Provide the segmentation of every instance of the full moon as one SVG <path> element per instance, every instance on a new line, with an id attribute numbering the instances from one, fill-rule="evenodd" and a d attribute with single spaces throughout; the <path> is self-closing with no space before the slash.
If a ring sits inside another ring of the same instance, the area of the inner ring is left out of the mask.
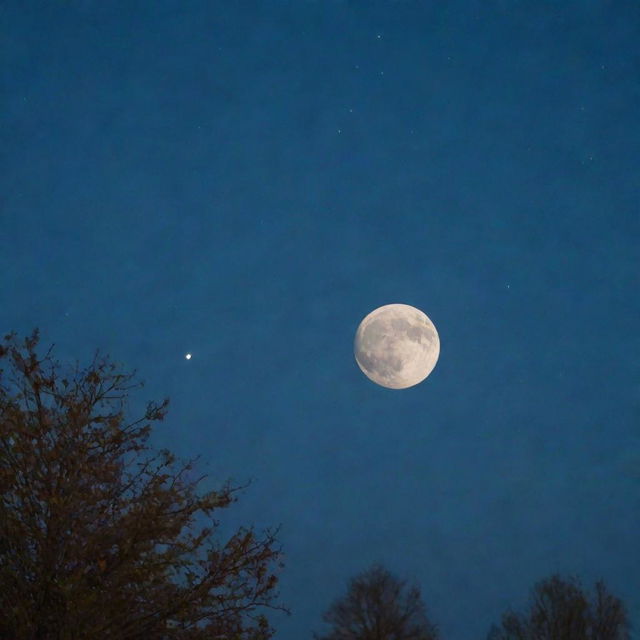
<path id="1" fill-rule="evenodd" d="M 401 389 L 413 386 L 423 381 L 433 370 L 439 357 L 440 343 L 436 328 L 428 316 L 418 309 L 409 305 L 401 304 L 390 304 L 375 309 L 364 318 L 357 329 L 354 344 L 354 351 L 356 362 L 365 375 L 374 382 L 386 388 Z"/>

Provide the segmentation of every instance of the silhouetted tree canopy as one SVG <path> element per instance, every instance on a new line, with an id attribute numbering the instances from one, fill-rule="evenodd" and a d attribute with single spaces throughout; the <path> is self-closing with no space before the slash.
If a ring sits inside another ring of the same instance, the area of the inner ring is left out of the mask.
<path id="1" fill-rule="evenodd" d="M 140 640 L 220 638 L 262 640 L 274 635 L 263 608 L 286 610 L 276 602 L 277 569 L 283 567 L 273 530 L 257 536 L 251 528 L 241 528 L 222 543 L 214 537 L 219 524 L 211 515 L 235 502 L 238 489 L 227 484 L 218 490 L 199 495 L 195 489 L 204 476 L 194 480 L 189 477 L 195 460 L 177 464 L 175 456 L 165 449 L 155 453 L 146 445 L 152 422 L 164 419 L 168 401 L 149 404 L 144 415 L 131 422 L 124 418 L 128 392 L 139 385 L 98 353 L 88 368 L 63 371 L 49 351 L 42 359 L 37 356 L 38 331 L 21 342 L 11 333 L 0 346 L 0 638 L 49 640 L 94 639 Z M 194 527 L 197 514 L 211 524 L 201 528 Z"/>
<path id="2" fill-rule="evenodd" d="M 609 593 L 601 580 L 596 583 L 595 593 L 591 599 L 583 591 L 579 582 L 576 578 L 563 579 L 556 574 L 536 584 L 532 592 L 527 613 L 520 614 L 510 611 L 503 615 L 501 627 L 493 626 L 487 640 L 628 640 L 630 636 L 626 610 L 621 600 Z"/>
<path id="3" fill-rule="evenodd" d="M 380 565 L 375 565 L 351 580 L 346 595 L 334 602 L 323 616 L 323 621 L 331 626 L 329 633 L 322 636 L 314 635 L 315 640 L 437 640 L 436 627 L 428 620 L 418 586 L 409 587 Z"/>

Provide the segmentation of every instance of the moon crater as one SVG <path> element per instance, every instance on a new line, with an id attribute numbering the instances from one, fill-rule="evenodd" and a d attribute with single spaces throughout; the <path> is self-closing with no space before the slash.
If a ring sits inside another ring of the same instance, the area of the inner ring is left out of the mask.
<path id="1" fill-rule="evenodd" d="M 434 368 L 439 356 L 440 345 L 437 331 L 430 319 L 420 310 L 409 305 L 399 304 L 390 304 L 378 308 L 365 317 L 359 325 L 354 342 L 354 352 L 357 364 L 369 379 L 382 386 L 394 389 L 406 388 L 416 385 L 427 377 Z"/>

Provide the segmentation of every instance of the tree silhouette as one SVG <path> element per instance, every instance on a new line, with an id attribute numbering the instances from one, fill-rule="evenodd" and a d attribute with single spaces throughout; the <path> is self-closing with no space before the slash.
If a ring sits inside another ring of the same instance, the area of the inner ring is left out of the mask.
<path id="1" fill-rule="evenodd" d="M 346 595 L 334 601 L 323 616 L 323 621 L 332 626 L 330 632 L 323 636 L 314 635 L 315 640 L 437 640 L 436 628 L 428 620 L 418 586 L 407 587 L 406 583 L 399 580 L 382 566 L 376 564 L 351 580 Z"/>
<path id="2" fill-rule="evenodd" d="M 563 579 L 556 574 L 534 585 L 528 610 L 524 615 L 509 611 L 503 615 L 501 627 L 493 626 L 487 640 L 629 640 L 629 625 L 625 608 L 621 600 L 609 593 L 601 580 L 596 583 L 595 594 L 590 602 L 576 578 Z"/>
<path id="3" fill-rule="evenodd" d="M 36 353 L 39 336 L 37 331 L 21 342 L 11 333 L 0 344 L 0 638 L 19 640 L 70 640 L 80 638 L 140 640 L 219 638 L 245 640 L 263 640 L 274 635 L 263 609 L 287 609 L 274 602 L 281 551 L 275 547 L 277 530 L 258 535 L 250 528 L 240 528 L 223 543 L 214 538 L 219 523 L 211 515 L 236 501 L 235 493 L 244 487 L 224 487 L 200 495 L 195 491 L 202 478 L 189 478 L 195 460 L 176 464 L 176 457 L 165 449 L 154 452 L 146 445 L 153 421 L 163 420 L 169 400 L 149 404 L 144 415 L 133 421 L 124 420 L 128 392 L 138 386 L 132 374 L 118 373 L 116 366 L 97 353 L 89 367 L 64 373 L 48 352 L 41 360 Z M 211 522 L 209 526 L 194 527 L 198 516 Z"/>

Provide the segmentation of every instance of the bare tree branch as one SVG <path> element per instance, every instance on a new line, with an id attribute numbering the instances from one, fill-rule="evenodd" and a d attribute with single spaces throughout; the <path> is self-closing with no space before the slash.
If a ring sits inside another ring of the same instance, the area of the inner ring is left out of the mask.
<path id="1" fill-rule="evenodd" d="M 379 564 L 351 579 L 346 595 L 336 600 L 323 616 L 323 621 L 331 626 L 331 630 L 324 636 L 314 635 L 315 640 L 437 640 L 437 631 L 435 626 L 428 620 L 418 587 L 414 586 L 408 589 L 406 583 L 399 580 Z"/>
<path id="2" fill-rule="evenodd" d="M 142 386 L 97 352 L 88 368 L 62 372 L 50 348 L 42 359 L 37 356 L 38 332 L 20 342 L 12 333 L 0 345 L 0 585 L 0 636 L 20 640 L 72 640 L 89 637 L 119 640 L 233 638 L 237 640 L 265 640 L 275 633 L 261 610 L 287 610 L 277 602 L 277 572 L 283 567 L 274 531 L 258 535 L 251 529 L 241 529 L 225 541 L 217 538 L 217 520 L 197 530 L 194 524 L 199 513 L 210 518 L 213 513 L 232 505 L 240 488 L 227 483 L 219 490 L 199 494 L 196 489 L 206 474 L 189 481 L 195 460 L 180 462 L 167 449 L 154 453 L 147 444 L 152 422 L 164 419 L 169 400 L 149 404 L 143 417 L 126 422 L 125 413 L 128 391 Z"/>
<path id="3" fill-rule="evenodd" d="M 597 582 L 595 598 L 589 599 L 574 576 L 564 580 L 556 574 L 536 584 L 532 592 L 528 611 L 522 614 L 509 611 L 503 615 L 501 627 L 494 626 L 488 636 L 489 640 L 629 640 L 629 624 L 623 603 L 607 591 L 602 581 Z"/>

